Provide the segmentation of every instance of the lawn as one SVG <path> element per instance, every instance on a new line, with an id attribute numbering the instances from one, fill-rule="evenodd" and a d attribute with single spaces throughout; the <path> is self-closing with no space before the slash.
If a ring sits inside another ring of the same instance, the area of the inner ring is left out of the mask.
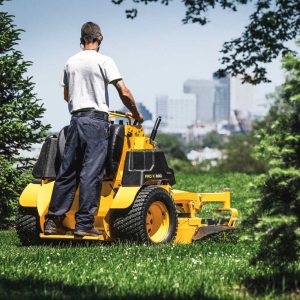
<path id="1" fill-rule="evenodd" d="M 253 299 L 259 296 L 250 295 L 242 283 L 245 276 L 245 269 L 249 272 L 248 259 L 255 250 L 255 243 L 238 242 L 236 237 L 238 233 L 228 236 L 222 234 L 217 237 L 203 240 L 191 245 L 170 245 L 152 246 L 114 243 L 110 244 L 95 243 L 89 244 L 65 244 L 24 247 L 20 246 L 15 231 L 1 231 L 0 236 L 0 299 L 155 299 L 159 298 L 172 299 Z M 256 196 L 248 185 L 255 180 L 255 176 L 240 174 L 229 174 L 225 175 L 207 174 L 194 175 L 178 174 L 176 188 L 202 192 L 210 192 L 219 191 L 228 186 L 232 193 L 232 207 L 238 208 L 242 217 L 248 207 L 247 198 Z M 275 299 L 273 294 L 258 297 L 265 299 Z M 276 296 L 276 299 L 289 299 L 293 296 Z"/>

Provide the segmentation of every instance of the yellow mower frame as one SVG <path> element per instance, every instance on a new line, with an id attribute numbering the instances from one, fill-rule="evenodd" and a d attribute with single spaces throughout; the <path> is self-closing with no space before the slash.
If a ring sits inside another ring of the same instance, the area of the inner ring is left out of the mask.
<path id="1" fill-rule="evenodd" d="M 157 151 L 158 147 L 154 141 L 153 136 L 149 137 L 145 136 L 144 131 L 141 125 L 132 125 L 132 117 L 116 112 L 110 112 L 109 119 L 126 118 L 128 123 L 124 127 L 124 141 L 120 159 L 114 178 L 105 178 L 102 185 L 101 195 L 99 200 L 100 204 L 95 214 L 95 221 L 94 226 L 98 229 L 104 230 L 104 234 L 96 237 L 90 237 L 86 236 L 80 239 L 87 240 L 96 240 L 109 241 L 115 238 L 111 230 L 113 215 L 115 211 L 121 212 L 130 210 L 141 193 L 146 190 L 150 192 L 157 189 L 162 193 L 170 197 L 176 208 L 176 227 L 173 235 L 169 240 L 175 243 L 188 244 L 210 234 L 234 228 L 236 225 L 238 213 L 236 209 L 230 207 L 230 191 L 226 189 L 220 193 L 199 193 L 189 192 L 173 189 L 170 182 L 164 179 L 164 175 L 151 171 L 143 175 L 143 183 L 139 185 L 124 185 L 123 177 L 127 175 L 124 168 L 128 168 L 128 153 L 137 152 L 145 153 Z M 19 204 L 21 213 L 17 219 L 17 231 L 23 244 L 29 244 L 40 239 L 54 239 L 69 240 L 78 239 L 72 233 L 67 235 L 47 235 L 43 234 L 45 217 L 48 209 L 54 184 L 54 178 L 41 178 L 26 187 L 20 197 Z M 150 243 L 157 244 L 165 241 L 165 237 L 168 233 L 173 216 L 166 205 L 159 199 L 153 200 L 149 206 L 143 223 L 149 236 Z M 226 215 L 225 219 L 217 223 L 212 224 L 212 220 L 201 218 L 199 213 L 205 205 L 212 203 L 219 203 L 221 207 L 216 208 L 218 212 Z M 79 187 L 77 191 L 71 208 L 64 220 L 64 225 L 73 230 L 75 226 L 75 216 L 78 206 Z M 30 219 L 36 218 L 37 227 L 34 234 L 38 234 L 37 239 L 30 239 L 31 231 L 26 230 L 22 222 L 29 214 L 25 211 L 30 211 Z"/>

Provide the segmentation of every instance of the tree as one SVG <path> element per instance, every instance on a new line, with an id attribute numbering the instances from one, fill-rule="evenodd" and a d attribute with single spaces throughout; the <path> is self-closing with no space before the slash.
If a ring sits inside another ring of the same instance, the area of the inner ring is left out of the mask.
<path id="1" fill-rule="evenodd" d="M 256 84 L 269 81 L 264 64 L 272 61 L 276 58 L 284 55 L 290 52 L 290 49 L 284 44 L 288 41 L 295 39 L 300 32 L 300 0 L 279 0 L 275 1 L 269 0 L 255 0 L 255 11 L 249 17 L 250 20 L 240 37 L 225 42 L 221 51 L 222 55 L 221 62 L 223 66 L 216 73 L 221 77 L 228 73 L 234 76 L 241 75 L 244 82 Z M 184 19 L 182 20 L 184 24 L 191 23 L 197 23 L 204 26 L 208 21 L 207 15 L 208 9 L 213 9 L 218 5 L 225 10 L 237 11 L 239 6 L 254 2 L 250 0 L 183 0 L 186 10 Z M 142 3 L 147 4 L 153 2 L 168 5 L 174 0 L 132 0 L 135 4 Z M 138 12 L 136 8 L 126 10 L 127 17 L 132 19 L 136 17 Z M 120 5 L 125 0 L 110 0 L 115 4 Z"/>
<path id="2" fill-rule="evenodd" d="M 1 219 L 9 217 L 12 213 L 12 208 L 16 202 L 16 198 L 23 186 L 24 170 L 28 161 L 19 156 L 19 150 L 30 150 L 31 144 L 41 142 L 45 136 L 50 126 L 48 125 L 43 125 L 41 120 L 45 110 L 34 92 L 34 84 L 31 77 L 27 77 L 26 74 L 31 62 L 24 60 L 21 52 L 15 49 L 15 47 L 20 39 L 20 34 L 22 30 L 16 28 L 13 22 L 13 16 L 1 11 L 0 16 L 0 120 L 0 205 Z M 0 5 L 3 5 L 4 0 L 0 0 Z"/>
<path id="3" fill-rule="evenodd" d="M 259 179 L 260 200 L 253 202 L 254 209 L 246 222 L 254 226 L 254 235 L 259 244 L 258 252 L 252 259 L 252 263 L 273 270 L 273 281 L 275 281 L 275 288 L 296 288 L 297 283 L 296 276 L 296 264 L 300 257 L 300 58 L 295 55 L 287 55 L 283 61 L 283 66 L 287 73 L 284 84 L 277 90 L 275 103 L 266 119 L 263 127 L 259 131 L 259 137 L 261 141 L 257 148 L 258 155 L 269 162 L 269 171 Z M 259 277 L 258 282 L 267 286 Z"/>
<path id="4" fill-rule="evenodd" d="M 172 134 L 159 134 L 157 138 L 157 142 L 160 149 L 165 152 L 166 155 L 168 159 L 177 159 L 185 161 L 187 161 L 187 158 L 184 152 L 183 144 L 181 142 L 177 137 L 176 135 Z"/>
<path id="5" fill-rule="evenodd" d="M 224 157 L 219 163 L 216 168 L 218 171 L 225 172 L 230 172 L 253 173 L 261 173 L 266 171 L 266 165 L 264 162 L 253 157 L 253 151 L 254 147 L 258 142 L 252 134 L 238 134 L 240 135 L 231 136 L 228 142 L 224 144 Z"/>
<path id="6" fill-rule="evenodd" d="M 211 132 L 205 135 L 202 142 L 202 147 L 217 148 L 222 148 L 223 144 L 223 140 L 221 136 L 218 132 L 214 131 Z"/>

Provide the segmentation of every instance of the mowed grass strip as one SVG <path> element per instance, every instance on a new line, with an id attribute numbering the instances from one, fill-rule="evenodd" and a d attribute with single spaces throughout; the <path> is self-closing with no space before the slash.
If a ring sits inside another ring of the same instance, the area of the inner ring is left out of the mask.
<path id="1" fill-rule="evenodd" d="M 16 233 L 12 231 L 2 231 L 0 235 L 0 299 L 156 299 L 160 298 L 171 299 L 238 299 L 251 298 L 240 283 L 248 266 L 248 260 L 255 249 L 255 243 L 238 242 L 230 235 L 221 234 L 218 239 L 206 239 L 191 245 L 169 245 L 154 246 L 120 243 L 79 243 L 49 244 L 38 246 L 24 247 L 20 246 Z M 246 200 L 249 195 L 249 185 L 256 177 L 240 174 L 226 174 L 222 175 L 210 174 L 190 175 L 178 174 L 176 188 L 200 192 L 216 192 L 230 186 L 232 193 L 232 206 L 242 211 L 248 209 Z"/>

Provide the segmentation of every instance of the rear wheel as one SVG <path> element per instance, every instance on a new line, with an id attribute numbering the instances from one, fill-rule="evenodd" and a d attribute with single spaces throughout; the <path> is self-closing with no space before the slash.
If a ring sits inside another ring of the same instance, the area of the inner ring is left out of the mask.
<path id="1" fill-rule="evenodd" d="M 111 231 L 113 237 L 123 240 L 129 240 L 153 244 L 158 244 L 173 241 L 176 235 L 177 230 L 178 220 L 175 204 L 170 194 L 165 190 L 156 186 L 147 186 L 140 191 L 131 207 L 125 210 L 117 210 L 112 214 Z"/>
<path id="2" fill-rule="evenodd" d="M 40 240 L 39 235 L 41 231 L 40 232 L 39 218 L 38 213 L 36 208 L 26 207 L 19 206 L 18 209 L 16 220 L 16 228 L 19 239 L 21 241 L 22 245 L 32 245 L 39 244 Z"/>

